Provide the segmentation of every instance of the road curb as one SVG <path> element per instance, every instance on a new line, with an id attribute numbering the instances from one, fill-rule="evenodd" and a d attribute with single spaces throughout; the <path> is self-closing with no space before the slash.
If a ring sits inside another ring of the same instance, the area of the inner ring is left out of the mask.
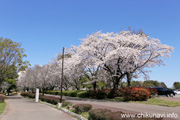
<path id="1" fill-rule="evenodd" d="M 89 120 L 87 119 L 82 116 L 70 111 L 66 109 L 61 107 L 59 108 L 57 108 L 57 105 L 52 105 L 52 104 L 40 101 L 40 103 L 47 105 L 62 111 L 80 120 Z"/>

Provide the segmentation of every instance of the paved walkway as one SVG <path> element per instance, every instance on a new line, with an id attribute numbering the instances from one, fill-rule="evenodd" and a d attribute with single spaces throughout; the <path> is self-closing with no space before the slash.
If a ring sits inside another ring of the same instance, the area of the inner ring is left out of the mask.
<path id="1" fill-rule="evenodd" d="M 87 99 L 74 97 L 63 96 L 65 99 L 73 103 L 74 104 L 89 104 L 93 105 L 93 108 L 97 108 L 110 109 L 114 111 L 122 111 L 126 113 L 140 113 L 157 114 L 166 114 L 166 117 L 168 113 L 169 114 L 173 113 L 178 114 L 178 118 L 175 120 L 180 120 L 180 107 L 169 107 L 154 105 L 141 104 L 135 103 L 118 102 L 112 102 L 100 100 Z M 165 120 L 173 120 L 168 118 L 168 119 Z M 55 96 L 55 95 L 49 95 L 51 96 Z M 56 96 L 56 97 L 60 97 L 58 96 Z"/>
<path id="2" fill-rule="evenodd" d="M 22 97 L 19 95 L 15 96 L 9 96 L 7 100 L 6 99 L 7 106 L 6 110 L 4 114 L 0 116 L 0 120 L 76 120 L 69 115 L 61 111 L 57 110 L 54 108 L 44 105 L 40 103 L 36 103 L 32 100 L 27 99 Z"/>

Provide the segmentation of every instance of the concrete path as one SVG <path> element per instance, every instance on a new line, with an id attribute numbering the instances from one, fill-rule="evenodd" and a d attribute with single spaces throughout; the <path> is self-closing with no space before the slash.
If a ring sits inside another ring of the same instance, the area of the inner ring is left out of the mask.
<path id="1" fill-rule="evenodd" d="M 61 111 L 57 110 L 54 108 L 44 105 L 40 103 L 36 103 L 32 100 L 31 100 L 24 98 L 19 95 L 15 96 L 9 96 L 7 100 L 6 99 L 7 106 L 6 110 L 4 114 L 0 116 L 0 120 L 76 120 L 76 119 L 65 113 Z"/>
<path id="2" fill-rule="evenodd" d="M 114 111 L 122 111 L 126 113 L 140 113 L 157 114 L 165 114 L 166 116 L 174 113 L 174 114 L 178 115 L 178 119 L 177 117 L 176 120 L 180 120 L 180 107 L 169 107 L 154 105 L 142 104 L 134 103 L 118 102 L 112 102 L 100 100 L 87 99 L 74 97 L 63 96 L 65 99 L 73 103 L 74 104 L 89 104 L 93 105 L 94 108 L 97 108 L 110 109 Z M 174 119 L 175 115 L 174 117 L 169 116 Z M 55 95 L 49 95 L 51 96 L 55 96 Z M 169 120 L 171 119 L 167 119 L 165 120 Z M 58 96 L 56 96 L 56 97 L 60 97 Z"/>

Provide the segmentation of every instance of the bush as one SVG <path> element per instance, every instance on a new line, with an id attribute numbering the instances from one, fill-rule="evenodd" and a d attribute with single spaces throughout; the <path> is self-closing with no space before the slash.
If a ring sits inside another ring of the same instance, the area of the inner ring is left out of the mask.
<path id="1" fill-rule="evenodd" d="M 145 101 L 146 100 L 150 97 L 150 93 L 147 89 L 139 87 L 128 87 L 130 88 L 127 87 L 125 88 L 121 88 L 122 94 L 123 97 L 125 101 Z"/>
<path id="2" fill-rule="evenodd" d="M 35 94 L 33 93 L 26 92 L 22 92 L 21 95 L 25 97 L 34 98 L 35 98 Z"/>
<path id="3" fill-rule="evenodd" d="M 94 109 L 89 111 L 89 116 L 88 120 L 161 120 L 164 118 L 148 118 L 150 119 L 146 118 L 136 118 L 138 117 L 134 118 L 122 118 L 122 114 L 124 114 L 124 113 L 120 111 L 116 112 L 112 112 L 111 110 L 103 109 Z"/>
<path id="4" fill-rule="evenodd" d="M 51 96 L 44 96 L 40 95 L 39 98 L 41 101 L 47 102 L 55 105 L 59 102 L 59 98 L 58 98 Z M 35 98 L 35 94 L 34 93 L 22 92 L 21 95 L 25 97 L 34 98 Z M 64 100 L 63 99 L 63 101 L 64 101 Z"/>
<path id="5" fill-rule="evenodd" d="M 107 120 L 108 116 L 108 115 L 111 111 L 112 110 L 102 109 L 94 109 L 89 111 L 89 116 L 88 120 Z"/>
<path id="6" fill-rule="evenodd" d="M 80 113 L 87 112 L 92 109 L 92 105 L 88 104 L 78 104 L 73 106 L 75 109 L 75 113 Z"/>
<path id="7" fill-rule="evenodd" d="M 88 93 L 90 98 L 99 99 L 106 99 L 109 93 L 110 93 L 110 89 L 104 89 L 100 90 L 94 90 L 88 91 Z"/>
<path id="8" fill-rule="evenodd" d="M 5 95 L 1 95 L 0 93 L 0 102 L 4 102 L 5 99 Z"/>
<path id="9" fill-rule="evenodd" d="M 78 93 L 77 96 L 81 98 L 90 98 L 91 96 L 90 95 L 90 91 L 82 91 Z"/>
<path id="10" fill-rule="evenodd" d="M 59 102 L 59 98 L 54 97 L 50 96 L 42 96 L 42 95 L 38 98 L 42 101 L 47 102 L 55 105 Z M 64 100 L 63 99 L 63 101 L 64 101 Z"/>
<path id="11" fill-rule="evenodd" d="M 71 102 L 63 101 L 62 106 L 63 107 L 68 106 L 72 106 L 72 103 Z"/>
<path id="12" fill-rule="evenodd" d="M 107 97 L 109 98 L 122 97 L 122 93 L 121 89 L 111 89 Z"/>
<path id="13" fill-rule="evenodd" d="M 56 95 L 60 95 L 60 91 L 45 91 L 46 94 Z"/>
<path id="14" fill-rule="evenodd" d="M 65 91 L 67 92 L 67 96 L 73 97 L 77 97 L 77 95 L 78 91 Z"/>
<path id="15" fill-rule="evenodd" d="M 154 97 L 159 94 L 158 93 L 157 89 L 153 88 L 150 88 L 146 89 L 150 92 L 150 96 L 153 97 Z"/>
<path id="16" fill-rule="evenodd" d="M 79 90 L 63 91 L 63 95 L 66 96 L 76 97 L 85 98 L 101 99 L 112 98 L 118 97 L 122 97 L 125 99 L 123 100 L 130 101 L 128 100 L 137 101 L 141 101 L 146 100 L 157 93 L 157 91 L 153 89 L 147 89 L 140 87 L 124 87 L 126 88 L 114 89 L 110 89 L 94 90 L 96 91 L 92 90 L 87 91 L 85 90 L 86 91 Z M 46 93 L 51 94 L 55 94 L 53 95 L 60 94 L 60 92 L 58 91 L 47 91 Z"/>

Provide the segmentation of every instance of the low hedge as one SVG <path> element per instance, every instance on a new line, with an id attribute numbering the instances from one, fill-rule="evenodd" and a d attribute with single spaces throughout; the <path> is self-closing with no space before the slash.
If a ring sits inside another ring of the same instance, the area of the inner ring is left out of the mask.
<path id="1" fill-rule="evenodd" d="M 1 94 L 0 95 L 0 102 L 4 102 L 5 99 L 5 95 Z"/>
<path id="2" fill-rule="evenodd" d="M 86 91 L 82 91 L 78 93 L 78 97 L 82 98 L 86 98 L 101 99 L 111 98 L 118 97 L 122 97 L 122 93 L 121 95 L 119 88 L 118 90 L 112 89 L 103 89 L 101 90 L 94 90 L 96 91 L 92 90 Z"/>
<path id="3" fill-rule="evenodd" d="M 158 93 L 157 89 L 153 88 L 149 88 L 147 89 L 150 93 L 150 97 L 156 97 L 154 96 L 158 95 Z"/>
<path id="4" fill-rule="evenodd" d="M 121 88 L 122 95 L 125 101 L 144 101 L 150 98 L 150 93 L 147 89 L 140 87 L 127 87 L 125 88 Z"/>
<path id="5" fill-rule="evenodd" d="M 76 111 L 74 112 L 79 114 L 80 113 L 87 112 L 92 109 L 92 105 L 88 104 L 77 104 L 73 106 L 75 110 Z"/>
<path id="6" fill-rule="evenodd" d="M 68 106 L 66 107 L 71 106 L 72 106 L 72 103 L 71 102 L 63 101 L 62 106 L 63 107 Z"/>
<path id="7" fill-rule="evenodd" d="M 25 97 L 34 98 L 35 98 L 35 94 L 33 93 L 26 92 L 22 92 L 21 95 Z"/>
<path id="8" fill-rule="evenodd" d="M 50 96 L 42 96 L 42 95 L 38 98 L 42 101 L 47 102 L 55 105 L 59 102 L 59 98 L 54 97 Z"/>
<path id="9" fill-rule="evenodd" d="M 89 111 L 89 116 L 88 120 L 163 120 L 163 118 L 137 118 L 135 114 L 135 118 L 124 118 L 123 119 L 122 114 L 124 114 L 124 113 L 120 111 L 116 112 L 112 112 L 111 110 L 103 109 L 94 109 Z"/>
<path id="10" fill-rule="evenodd" d="M 91 96 L 90 97 L 90 92 L 88 91 L 81 91 L 79 92 L 78 92 L 77 96 L 81 98 L 90 98 Z"/>
<path id="11" fill-rule="evenodd" d="M 123 97 L 125 101 L 131 101 L 129 100 L 136 101 L 144 101 L 151 97 L 155 96 L 157 94 L 157 90 L 152 88 L 147 89 L 142 87 L 123 87 L 125 88 L 115 89 L 110 89 L 94 90 L 75 90 L 67 91 L 63 91 L 63 95 L 65 96 L 76 97 L 85 98 L 100 99 L 104 99 L 109 98 L 111 99 L 117 97 Z M 59 95 L 61 93 L 58 91 L 46 91 L 47 94 Z"/>
<path id="12" fill-rule="evenodd" d="M 42 101 L 50 103 L 55 105 L 59 102 L 59 98 L 51 96 L 44 96 L 40 94 L 39 99 Z M 35 94 L 34 93 L 22 92 L 21 95 L 25 97 L 34 98 L 35 98 Z M 63 99 L 63 101 L 64 101 L 64 100 Z"/>
<path id="13" fill-rule="evenodd" d="M 77 97 L 78 97 L 78 93 L 82 92 L 80 91 L 82 90 L 72 90 L 70 91 L 63 91 L 63 96 Z M 56 95 L 60 95 L 60 91 L 45 91 L 46 94 Z"/>

